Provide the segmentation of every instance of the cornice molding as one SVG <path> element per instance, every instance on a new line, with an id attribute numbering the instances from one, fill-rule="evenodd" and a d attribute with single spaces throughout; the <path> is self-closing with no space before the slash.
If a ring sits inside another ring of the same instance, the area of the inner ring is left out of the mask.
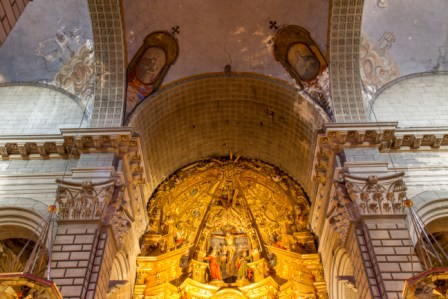
<path id="1" fill-rule="evenodd" d="M 322 219 L 329 203 L 325 199 L 329 196 L 333 181 L 334 169 L 338 167 L 347 166 L 344 162 L 335 158 L 342 153 L 344 148 L 376 148 L 381 152 L 406 152 L 448 150 L 448 127 L 432 128 L 397 128 L 398 123 L 394 122 L 383 122 L 379 123 L 330 123 L 325 125 L 321 132 L 317 134 L 316 144 L 313 161 L 311 178 L 316 182 L 316 194 L 312 209 L 312 214 L 310 219 L 313 231 L 319 235 L 322 233 L 323 225 Z M 376 164 L 368 163 L 370 168 L 373 166 L 383 168 L 383 171 L 387 171 L 387 163 L 376 162 Z M 361 167 L 366 163 L 360 162 L 355 165 Z"/>
<path id="2" fill-rule="evenodd" d="M 0 136 L 0 150 L 1 160 L 20 160 L 43 159 L 60 159 L 77 158 L 80 154 L 99 153 L 115 153 L 119 158 L 123 158 L 131 171 L 134 184 L 141 184 L 145 183 L 146 179 L 145 171 L 143 165 L 143 159 L 140 140 L 137 134 L 133 132 L 131 127 L 116 127 L 114 128 L 91 128 L 61 129 L 61 134 L 41 135 L 6 135 Z"/>

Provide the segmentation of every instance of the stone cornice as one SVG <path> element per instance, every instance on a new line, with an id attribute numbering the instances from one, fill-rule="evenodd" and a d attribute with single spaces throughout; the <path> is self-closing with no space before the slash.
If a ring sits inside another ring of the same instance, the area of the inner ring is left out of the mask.
<path id="1" fill-rule="evenodd" d="M 403 152 L 410 151 L 414 152 L 420 150 L 448 150 L 448 127 L 440 128 L 397 128 L 398 123 L 394 122 L 383 122 L 381 123 L 334 123 L 326 124 L 321 132 L 317 134 L 317 137 L 312 168 L 312 179 L 317 183 L 316 198 L 310 220 L 312 224 L 312 228 L 318 235 L 322 232 L 323 226 L 322 218 L 328 205 L 325 199 L 329 194 L 332 185 L 333 177 L 333 172 L 336 167 L 342 166 L 336 156 L 342 153 L 344 148 L 350 148 L 375 147 L 381 152 L 391 152 L 398 151 Z M 382 165 L 385 172 L 387 169 L 387 165 Z"/>
<path id="2" fill-rule="evenodd" d="M 75 158 L 84 153 L 114 153 L 120 158 L 124 158 L 132 173 L 133 180 L 135 184 L 140 184 L 146 181 L 141 148 L 139 137 L 128 127 L 117 127 L 115 128 L 91 128 L 61 129 L 61 134 L 41 135 L 6 135 L 0 136 L 0 150 L 1 160 L 14 160 L 47 159 L 59 158 L 66 159 L 70 157 Z"/>
<path id="3" fill-rule="evenodd" d="M 382 123 L 348 123 L 340 124 L 336 123 L 326 124 L 322 133 L 318 134 L 318 145 L 330 144 L 334 147 L 345 145 L 347 146 L 362 145 L 379 145 L 379 150 L 415 150 L 421 147 L 426 147 L 423 149 L 439 149 L 442 145 L 448 147 L 448 127 L 440 128 L 397 128 L 398 123 L 390 122 L 384 122 Z"/>
<path id="4" fill-rule="evenodd" d="M 69 129 L 61 129 L 61 134 L 41 135 L 6 135 L 0 136 L 0 153 L 3 160 L 13 159 L 66 158 L 70 155 L 77 156 L 81 153 L 92 152 L 114 152 L 120 156 L 128 152 L 129 148 L 135 148 L 139 147 L 139 143 L 138 138 L 134 136 L 131 128 L 125 127 L 119 127 L 117 128 L 91 128 Z"/>
<path id="5" fill-rule="evenodd" d="M 313 180 L 323 183 L 326 179 L 330 157 L 340 153 L 344 147 L 376 147 L 381 151 L 399 151 L 431 150 L 448 149 L 448 128 L 440 128 L 436 129 L 428 128 L 408 128 L 410 129 L 397 128 L 397 123 L 388 123 L 346 123 L 340 124 L 336 123 L 326 124 L 322 132 L 318 134 L 313 169 Z"/>

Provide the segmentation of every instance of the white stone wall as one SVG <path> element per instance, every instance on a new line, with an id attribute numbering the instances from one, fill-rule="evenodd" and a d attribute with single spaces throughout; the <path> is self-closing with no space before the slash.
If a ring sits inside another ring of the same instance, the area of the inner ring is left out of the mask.
<path id="1" fill-rule="evenodd" d="M 33 134 L 58 134 L 60 128 L 71 128 L 86 127 L 87 119 L 83 119 L 84 109 L 73 99 L 67 95 L 56 90 L 39 86 L 18 86 L 4 86 L 0 87 L 0 134 L 24 134 L 28 135 Z"/>
<path id="2" fill-rule="evenodd" d="M 399 121 L 398 127 L 417 127 L 440 126 L 448 126 L 448 75 L 441 74 L 437 75 L 424 75 L 403 80 L 387 88 L 378 95 L 373 105 L 373 112 L 371 111 L 369 117 L 370 121 Z"/>
<path id="3" fill-rule="evenodd" d="M 422 151 L 418 152 L 406 152 L 384 153 L 381 154 L 381 160 L 389 162 L 389 168 L 394 168 L 398 172 L 404 171 L 406 174 L 404 178 L 407 189 L 407 196 L 411 198 L 420 193 L 428 191 L 433 191 L 448 190 L 448 152 L 442 151 Z"/>

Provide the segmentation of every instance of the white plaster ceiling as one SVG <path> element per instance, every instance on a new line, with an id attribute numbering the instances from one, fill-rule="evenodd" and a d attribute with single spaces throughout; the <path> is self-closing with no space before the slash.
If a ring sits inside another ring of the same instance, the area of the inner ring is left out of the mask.
<path id="1" fill-rule="evenodd" d="M 128 61 L 130 61 L 148 34 L 154 31 L 162 30 L 171 32 L 173 27 L 179 26 L 179 34 L 175 35 L 179 43 L 179 56 L 175 64 L 171 68 L 165 79 L 164 84 L 174 80 L 197 74 L 212 72 L 222 72 L 227 64 L 231 65 L 232 71 L 241 72 L 253 72 L 294 82 L 273 55 L 271 39 L 275 31 L 270 28 L 270 21 L 276 21 L 278 27 L 294 24 L 307 29 L 324 54 L 326 50 L 329 4 L 327 0 L 284 1 L 272 0 L 249 1 L 245 0 L 192 0 L 188 1 L 168 0 L 123 0 Z"/>

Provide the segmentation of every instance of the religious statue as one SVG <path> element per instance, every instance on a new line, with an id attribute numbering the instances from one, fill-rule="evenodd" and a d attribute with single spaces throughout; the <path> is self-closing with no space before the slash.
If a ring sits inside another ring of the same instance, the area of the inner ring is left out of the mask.
<path id="1" fill-rule="evenodd" d="M 210 276 L 211 280 L 222 280 L 221 269 L 219 264 L 217 255 L 215 250 L 212 250 L 212 251 L 208 256 L 204 257 L 204 261 L 208 261 L 209 262 L 209 266 Z"/>
<path id="2" fill-rule="evenodd" d="M 248 256 L 246 251 L 244 251 L 242 255 L 242 256 L 239 257 L 236 262 L 236 266 L 238 270 L 238 274 L 237 279 L 241 279 L 246 278 L 250 279 L 248 263 L 251 261 L 250 257 Z"/>

